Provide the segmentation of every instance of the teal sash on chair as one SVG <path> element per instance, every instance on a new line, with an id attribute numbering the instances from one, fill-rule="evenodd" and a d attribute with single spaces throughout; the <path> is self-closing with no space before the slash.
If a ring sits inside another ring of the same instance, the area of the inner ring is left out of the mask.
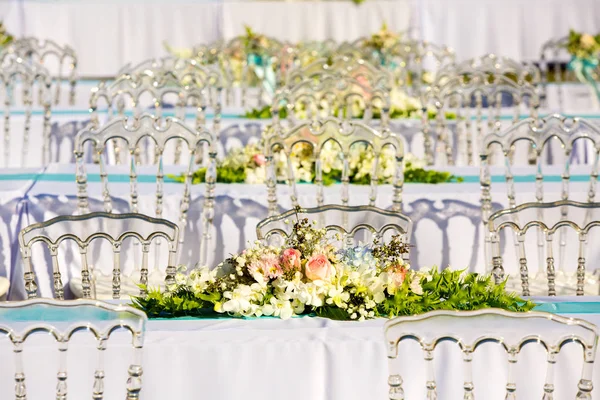
<path id="1" fill-rule="evenodd" d="M 568 68 L 573 71 L 576 75 L 579 81 L 589 84 L 593 89 L 597 99 L 600 101 L 600 90 L 595 80 L 593 75 L 593 71 L 597 68 L 599 64 L 599 60 L 593 57 L 581 58 L 573 56 L 571 60 L 568 64 Z"/>
<path id="2" fill-rule="evenodd" d="M 275 73 L 272 67 L 272 63 L 270 57 L 265 57 L 255 53 L 248 54 L 247 60 L 248 66 L 253 70 L 260 81 L 265 93 L 269 98 L 271 100 L 274 94 L 276 86 L 276 78 Z"/>

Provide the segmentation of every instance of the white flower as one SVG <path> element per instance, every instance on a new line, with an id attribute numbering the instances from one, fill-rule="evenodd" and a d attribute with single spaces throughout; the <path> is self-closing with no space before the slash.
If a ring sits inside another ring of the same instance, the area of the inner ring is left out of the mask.
<path id="1" fill-rule="evenodd" d="M 413 277 L 410 283 L 410 290 L 414 293 L 418 295 L 423 295 L 423 289 L 420 283 L 420 277 L 418 274 L 414 276 Z"/>
<path id="2" fill-rule="evenodd" d="M 299 287 L 297 298 L 303 303 L 307 306 L 321 307 L 324 303 L 324 297 L 325 289 L 323 286 L 325 282 L 321 280 L 301 284 Z"/>
<path id="3" fill-rule="evenodd" d="M 339 308 L 347 308 L 347 303 L 350 298 L 350 294 L 344 291 L 343 287 L 331 287 L 328 292 L 328 298 L 326 301 L 327 304 L 335 304 Z"/>
<path id="4" fill-rule="evenodd" d="M 262 307 L 262 311 L 264 315 L 278 317 L 282 319 L 289 319 L 294 315 L 294 311 L 291 305 L 290 301 L 277 299 L 276 297 L 271 297 L 270 303 L 266 304 Z"/>
<path id="5" fill-rule="evenodd" d="M 250 299 L 253 293 L 250 287 L 246 285 L 239 285 L 232 291 L 227 291 L 223 293 L 223 297 L 230 300 L 223 303 L 222 307 L 223 311 L 230 313 L 237 314 L 241 314 L 249 309 L 250 309 Z"/>

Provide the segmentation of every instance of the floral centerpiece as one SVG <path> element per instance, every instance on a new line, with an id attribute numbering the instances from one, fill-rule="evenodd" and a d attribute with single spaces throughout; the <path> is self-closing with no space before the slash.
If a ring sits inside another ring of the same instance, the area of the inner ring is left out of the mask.
<path id="1" fill-rule="evenodd" d="M 224 183 L 264 184 L 266 180 L 266 159 L 262 152 L 262 147 L 259 143 L 231 149 L 224 158 L 217 163 L 217 182 Z M 464 180 L 447 172 L 425 169 L 425 162 L 409 154 L 405 160 L 405 182 L 412 183 L 427 183 L 431 184 L 455 182 L 460 182 Z M 364 144 L 357 144 L 352 147 L 349 155 L 350 183 L 364 185 L 370 184 L 371 173 L 374 160 L 374 153 Z M 315 178 L 315 163 L 314 154 L 310 145 L 302 143 L 294 147 L 292 154 L 292 164 L 297 182 L 308 183 L 313 183 Z M 339 148 L 332 142 L 326 142 L 323 147 L 321 154 L 323 177 L 323 184 L 327 186 L 341 181 L 343 165 L 343 156 Z M 379 161 L 379 179 L 381 184 L 391 184 L 393 180 L 395 171 L 395 157 L 393 149 L 388 146 L 382 150 Z M 282 151 L 275 154 L 274 161 L 278 182 L 285 182 L 287 178 L 287 159 L 286 154 Z M 192 184 L 204 183 L 207 168 L 201 168 L 193 173 Z M 176 176 L 170 175 L 170 179 L 179 182 L 185 182 L 185 175 Z"/>
<path id="2" fill-rule="evenodd" d="M 419 119 L 420 121 L 423 112 L 420 100 L 415 97 L 410 96 L 398 88 L 392 88 L 390 92 L 390 119 Z M 261 108 L 256 108 L 251 110 L 240 116 L 247 119 L 272 119 L 271 106 L 268 105 Z M 356 118 L 363 118 L 365 110 L 365 106 L 364 101 L 356 99 L 350 104 L 352 115 Z M 372 119 L 381 119 L 380 108 L 374 103 Z M 433 106 L 428 105 L 427 113 L 429 119 L 435 119 L 437 114 Z M 296 116 L 299 118 L 305 118 L 305 112 L 299 104 L 296 108 Z M 284 120 L 288 116 L 286 107 L 280 107 L 279 112 L 279 117 Z M 444 117 L 448 120 L 452 120 L 456 119 L 456 114 L 452 112 L 446 112 Z M 322 109 L 328 109 L 332 105 L 323 99 Z M 337 116 L 341 113 L 337 109 L 332 111 L 333 116 Z"/>
<path id="3" fill-rule="evenodd" d="M 586 33 L 581 33 L 571 30 L 569 34 L 567 42 L 565 46 L 568 52 L 571 54 L 572 58 L 568 65 L 569 69 L 573 70 L 579 81 L 590 85 L 593 89 L 597 99 L 600 101 L 600 92 L 596 82 L 598 77 L 596 71 L 599 65 L 600 45 L 600 34 L 594 36 Z"/>
<path id="4" fill-rule="evenodd" d="M 146 312 L 150 317 L 211 316 L 221 314 L 233 317 L 255 317 L 270 316 L 284 319 L 308 314 L 340 320 L 362 320 L 370 318 L 417 314 L 439 309 L 452 310 L 467 310 L 495 307 L 513 311 L 527 311 L 535 307 L 533 303 L 506 292 L 504 283 L 495 286 L 491 277 L 447 269 L 439 272 L 436 268 L 415 272 L 405 260 L 409 247 L 398 235 L 386 244 L 375 240 L 372 244 L 340 249 L 335 247 L 325 228 L 318 228 L 306 219 L 298 219 L 293 222 L 292 233 L 281 247 L 274 247 L 258 242 L 246 250 L 224 261 L 213 270 L 203 267 L 192 270 L 187 276 L 182 269 L 176 276 L 176 284 L 166 290 L 149 289 L 146 296 L 133 298 L 134 306 Z"/>
<path id="5" fill-rule="evenodd" d="M 3 48 L 7 46 L 14 41 L 14 36 L 7 32 L 7 31 L 5 26 L 3 22 L 0 22 L 0 48 Z"/>
<path id="6" fill-rule="evenodd" d="M 389 30 L 387 25 L 385 22 L 379 31 L 373 34 L 368 38 L 363 40 L 360 44 L 362 48 L 372 53 L 372 56 L 382 65 L 391 67 L 389 57 L 390 56 L 396 53 L 395 45 L 401 40 L 401 36 L 399 33 Z"/>

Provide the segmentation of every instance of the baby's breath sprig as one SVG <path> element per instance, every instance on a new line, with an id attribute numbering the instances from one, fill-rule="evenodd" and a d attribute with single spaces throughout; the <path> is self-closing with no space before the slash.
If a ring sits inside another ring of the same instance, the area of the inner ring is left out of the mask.
<path id="1" fill-rule="evenodd" d="M 378 259 L 381 265 L 395 265 L 403 263 L 404 255 L 409 253 L 411 247 L 407 242 L 406 244 L 400 235 L 394 235 L 388 243 L 380 243 L 378 239 L 374 239 L 373 244 L 373 249 L 372 253 L 374 258 Z"/>

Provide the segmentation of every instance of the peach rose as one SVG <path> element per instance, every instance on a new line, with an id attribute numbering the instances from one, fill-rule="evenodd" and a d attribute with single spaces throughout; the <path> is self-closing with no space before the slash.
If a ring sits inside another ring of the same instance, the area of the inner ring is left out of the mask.
<path id="1" fill-rule="evenodd" d="M 253 162 L 259 166 L 263 166 L 266 165 L 266 159 L 264 155 L 260 154 L 255 154 L 253 157 Z"/>
<path id="2" fill-rule="evenodd" d="M 390 277 L 392 285 L 396 287 L 398 287 L 402 285 L 406 277 L 406 275 L 408 271 L 408 269 L 403 266 L 396 266 L 398 265 L 388 268 L 388 276 Z"/>
<path id="3" fill-rule="evenodd" d="M 335 275 L 335 268 L 331 264 L 326 256 L 322 254 L 314 256 L 310 258 L 306 264 L 305 269 L 305 274 L 307 278 L 313 281 L 318 280 L 325 280 L 329 279 Z"/>
<path id="4" fill-rule="evenodd" d="M 283 251 L 282 258 L 282 263 L 285 270 L 300 270 L 301 264 L 301 252 L 293 248 L 289 248 Z"/>

